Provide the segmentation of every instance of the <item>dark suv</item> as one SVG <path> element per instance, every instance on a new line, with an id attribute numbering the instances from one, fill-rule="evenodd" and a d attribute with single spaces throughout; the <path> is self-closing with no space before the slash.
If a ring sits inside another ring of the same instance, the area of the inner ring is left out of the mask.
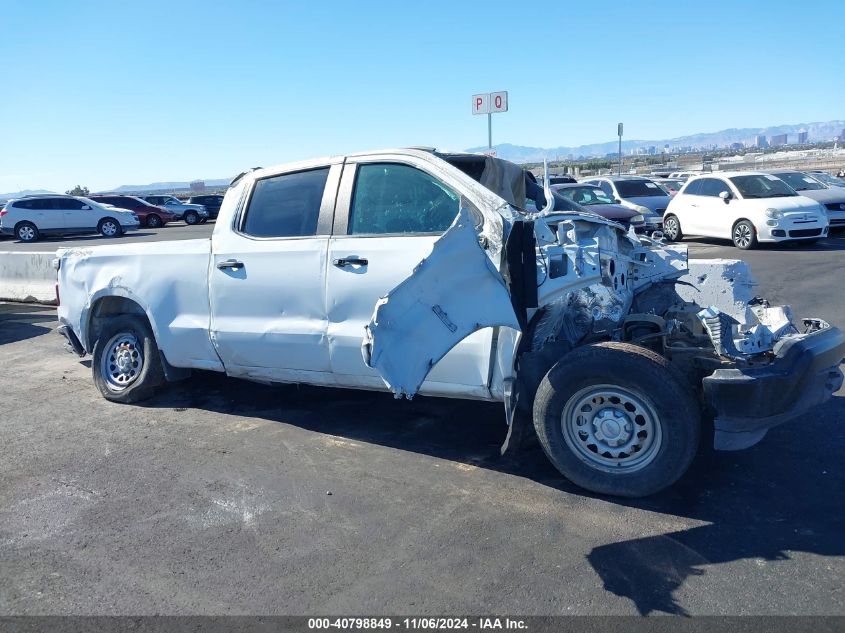
<path id="1" fill-rule="evenodd" d="M 217 194 L 205 195 L 193 196 L 188 199 L 186 203 L 203 205 L 209 213 L 209 219 L 216 219 L 218 215 L 224 196 Z"/>
<path id="2" fill-rule="evenodd" d="M 150 204 L 143 200 L 134 196 L 110 194 L 98 195 L 89 196 L 93 201 L 112 205 L 119 208 L 128 209 L 135 212 L 139 218 L 142 225 L 151 228 L 158 228 L 178 219 L 178 217 L 169 211 L 161 207 Z"/>

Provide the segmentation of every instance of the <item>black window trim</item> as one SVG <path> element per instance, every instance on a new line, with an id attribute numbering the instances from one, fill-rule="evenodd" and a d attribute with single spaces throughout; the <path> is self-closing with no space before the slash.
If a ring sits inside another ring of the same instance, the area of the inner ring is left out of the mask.
<path id="1" fill-rule="evenodd" d="M 270 173 L 254 179 L 242 194 L 233 218 L 232 231 L 241 237 L 256 241 L 268 241 L 312 239 L 316 237 L 330 238 L 335 205 L 340 178 L 342 163 L 326 163 L 306 166 L 298 166 L 289 170 Z M 321 202 L 319 208 L 315 235 L 284 236 L 256 236 L 246 233 L 243 229 L 246 219 L 246 215 L 256 186 L 260 181 L 305 172 L 318 170 L 327 168 L 328 172 Z"/>

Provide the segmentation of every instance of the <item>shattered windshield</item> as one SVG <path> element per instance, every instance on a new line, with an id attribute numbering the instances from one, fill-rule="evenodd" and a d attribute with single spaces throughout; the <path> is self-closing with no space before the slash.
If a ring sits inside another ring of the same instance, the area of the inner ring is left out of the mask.
<path id="1" fill-rule="evenodd" d="M 731 182 L 736 186 L 743 198 L 752 199 L 782 197 L 790 197 L 798 195 L 791 187 L 782 180 L 776 176 L 770 175 L 761 175 L 751 175 L 735 176 L 730 178 Z"/>

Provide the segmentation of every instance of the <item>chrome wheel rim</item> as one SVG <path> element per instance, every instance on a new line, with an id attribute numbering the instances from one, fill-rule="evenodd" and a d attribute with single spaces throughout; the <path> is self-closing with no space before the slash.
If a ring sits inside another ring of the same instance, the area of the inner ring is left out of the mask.
<path id="1" fill-rule="evenodd" d="M 185 222 L 190 225 L 196 224 L 199 217 L 192 213 L 188 213 L 185 218 Z"/>
<path id="2" fill-rule="evenodd" d="M 149 227 L 153 228 L 157 228 L 161 226 L 161 222 L 158 216 L 152 216 L 148 219 L 147 223 Z"/>
<path id="3" fill-rule="evenodd" d="M 117 226 L 112 222 L 108 221 L 103 223 L 102 228 L 102 233 L 107 236 L 114 236 L 117 232 Z"/>
<path id="4" fill-rule="evenodd" d="M 136 336 L 130 333 L 119 333 L 110 339 L 105 348 L 100 365 L 100 371 L 110 390 L 115 391 L 120 391 L 124 390 L 138 379 L 143 368 L 144 359 L 142 349 Z"/>
<path id="5" fill-rule="evenodd" d="M 734 240 L 737 246 L 744 248 L 750 244 L 752 237 L 752 232 L 750 227 L 745 224 L 738 224 L 734 230 Z"/>
<path id="6" fill-rule="evenodd" d="M 34 239 L 35 235 L 35 230 L 30 226 L 22 226 L 18 231 L 18 237 L 23 241 L 30 241 Z"/>
<path id="7" fill-rule="evenodd" d="M 662 446 L 662 429 L 654 407 L 643 397 L 629 390 L 613 385 L 597 385 L 580 390 L 569 399 L 564 408 L 561 422 L 564 439 L 570 450 L 589 466 L 602 471 L 614 473 L 628 473 L 641 470 L 653 461 Z"/>
<path id="8" fill-rule="evenodd" d="M 671 240 L 675 240 L 677 236 L 677 228 L 678 230 L 677 221 L 673 218 L 667 218 L 664 223 L 664 232 Z"/>

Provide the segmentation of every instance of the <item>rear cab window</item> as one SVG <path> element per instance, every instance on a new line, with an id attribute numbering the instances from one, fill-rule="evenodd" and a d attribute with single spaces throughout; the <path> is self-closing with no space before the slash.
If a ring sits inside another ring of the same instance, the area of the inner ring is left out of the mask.
<path id="1" fill-rule="evenodd" d="M 278 175 L 256 180 L 240 226 L 240 232 L 248 236 L 259 238 L 277 238 L 311 236 L 316 235 L 321 205 L 330 167 L 321 168 Z"/>

